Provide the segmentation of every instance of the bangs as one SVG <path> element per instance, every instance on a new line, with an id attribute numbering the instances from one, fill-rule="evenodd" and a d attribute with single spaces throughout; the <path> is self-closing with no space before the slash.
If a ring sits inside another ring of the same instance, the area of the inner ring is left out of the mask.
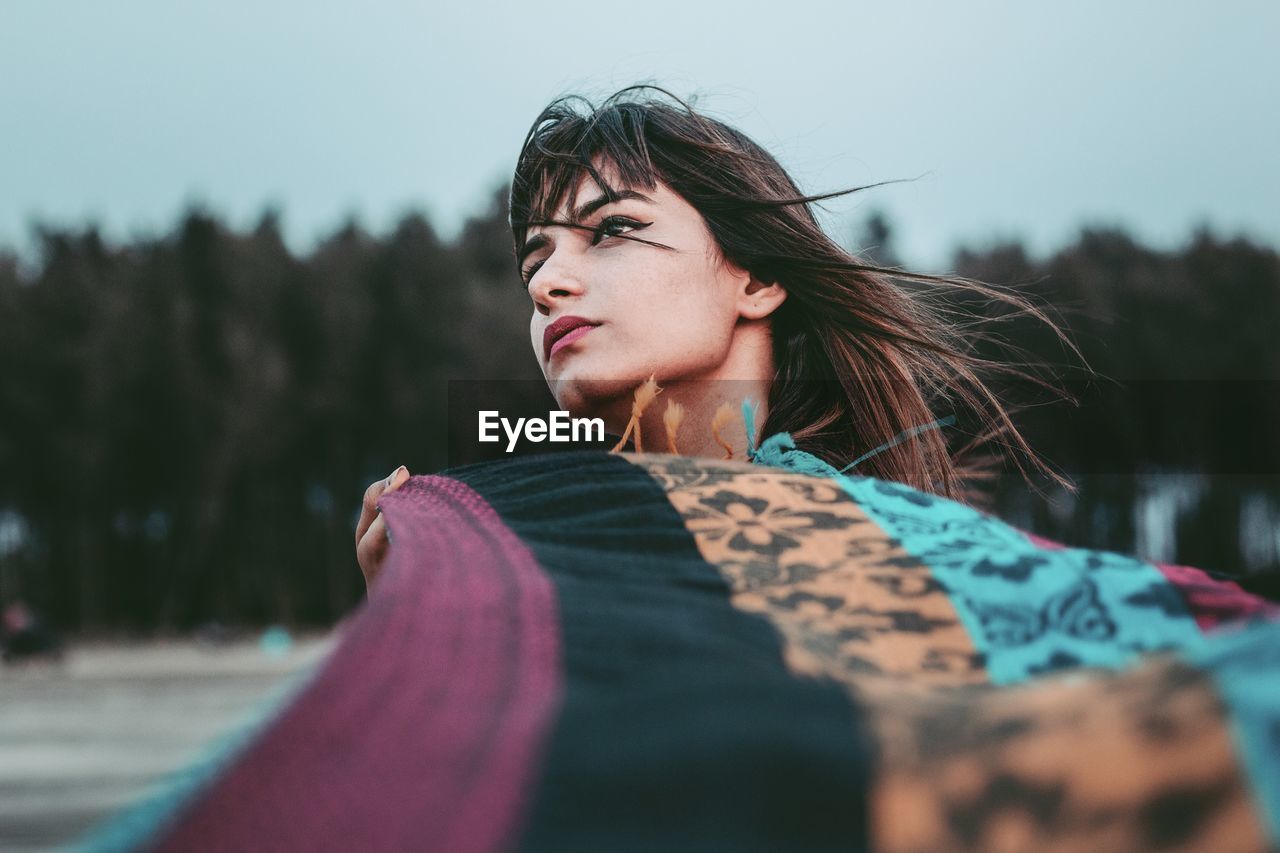
<path id="1" fill-rule="evenodd" d="M 548 107 L 536 120 L 526 139 L 513 177 L 510 200 L 510 224 L 517 247 L 522 243 L 531 224 L 553 220 L 556 211 L 587 174 L 610 200 L 624 189 L 654 190 L 659 176 L 650 155 L 643 107 L 633 104 L 615 104 L 583 115 L 573 111 L 568 102 L 557 102 Z M 616 186 L 604 178 L 605 171 L 616 177 Z"/>

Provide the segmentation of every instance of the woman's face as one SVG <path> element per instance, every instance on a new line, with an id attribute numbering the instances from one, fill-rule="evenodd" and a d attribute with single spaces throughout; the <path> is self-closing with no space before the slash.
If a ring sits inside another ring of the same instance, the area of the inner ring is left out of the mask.
<path id="1" fill-rule="evenodd" d="M 582 229 L 554 225 L 529 228 L 520 267 L 534 305 L 530 328 L 534 352 L 558 404 L 578 416 L 603 416 L 607 422 L 626 419 L 633 388 L 652 374 L 661 382 L 737 378 L 725 374 L 748 274 L 725 261 L 698 211 L 660 181 L 653 190 L 627 190 L 606 167 L 601 176 L 619 192 L 620 200 L 607 204 L 600 187 L 586 174 L 552 217 L 556 221 L 581 223 Z M 664 246 L 660 247 L 622 238 L 623 234 Z"/>

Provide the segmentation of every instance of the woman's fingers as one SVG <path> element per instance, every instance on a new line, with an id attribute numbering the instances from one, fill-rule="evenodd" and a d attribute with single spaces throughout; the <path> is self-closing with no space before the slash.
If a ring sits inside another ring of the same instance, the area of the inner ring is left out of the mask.
<path id="1" fill-rule="evenodd" d="M 399 466 L 388 478 L 376 482 L 367 488 L 363 499 L 361 515 L 355 531 L 357 560 L 368 585 L 372 584 L 382 564 L 389 542 L 389 532 L 385 522 L 377 508 L 381 496 L 402 486 L 410 477 L 410 472 L 403 466 Z"/>
<path id="2" fill-rule="evenodd" d="M 389 545 L 385 520 L 379 515 L 370 526 L 365 535 L 357 545 L 357 559 L 368 586 L 372 585 L 380 569 Z"/>
<path id="3" fill-rule="evenodd" d="M 410 475 L 407 469 L 402 464 L 386 478 L 373 483 L 367 488 L 363 498 L 361 515 L 355 531 L 355 540 L 358 545 L 365 535 L 374 521 L 378 517 L 377 502 L 385 492 L 394 490 L 408 480 Z"/>

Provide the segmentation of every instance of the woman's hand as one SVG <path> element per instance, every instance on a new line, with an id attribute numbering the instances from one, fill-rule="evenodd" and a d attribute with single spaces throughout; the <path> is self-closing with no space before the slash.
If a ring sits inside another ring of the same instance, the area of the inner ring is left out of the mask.
<path id="1" fill-rule="evenodd" d="M 377 508 L 377 502 L 384 493 L 397 489 L 411 477 L 409 471 L 402 464 L 389 476 L 370 485 L 364 494 L 362 510 L 355 534 L 357 560 L 366 581 L 367 588 L 371 587 L 381 567 L 389 544 L 389 533 L 384 519 Z"/>

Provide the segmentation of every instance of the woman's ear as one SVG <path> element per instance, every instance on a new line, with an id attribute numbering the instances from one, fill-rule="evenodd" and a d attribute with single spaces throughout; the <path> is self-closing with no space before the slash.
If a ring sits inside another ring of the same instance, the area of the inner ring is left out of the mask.
<path id="1" fill-rule="evenodd" d="M 768 317 L 785 301 L 787 294 L 782 285 L 776 282 L 764 283 L 751 275 L 739 295 L 738 304 L 739 315 L 744 319 L 756 320 Z"/>

